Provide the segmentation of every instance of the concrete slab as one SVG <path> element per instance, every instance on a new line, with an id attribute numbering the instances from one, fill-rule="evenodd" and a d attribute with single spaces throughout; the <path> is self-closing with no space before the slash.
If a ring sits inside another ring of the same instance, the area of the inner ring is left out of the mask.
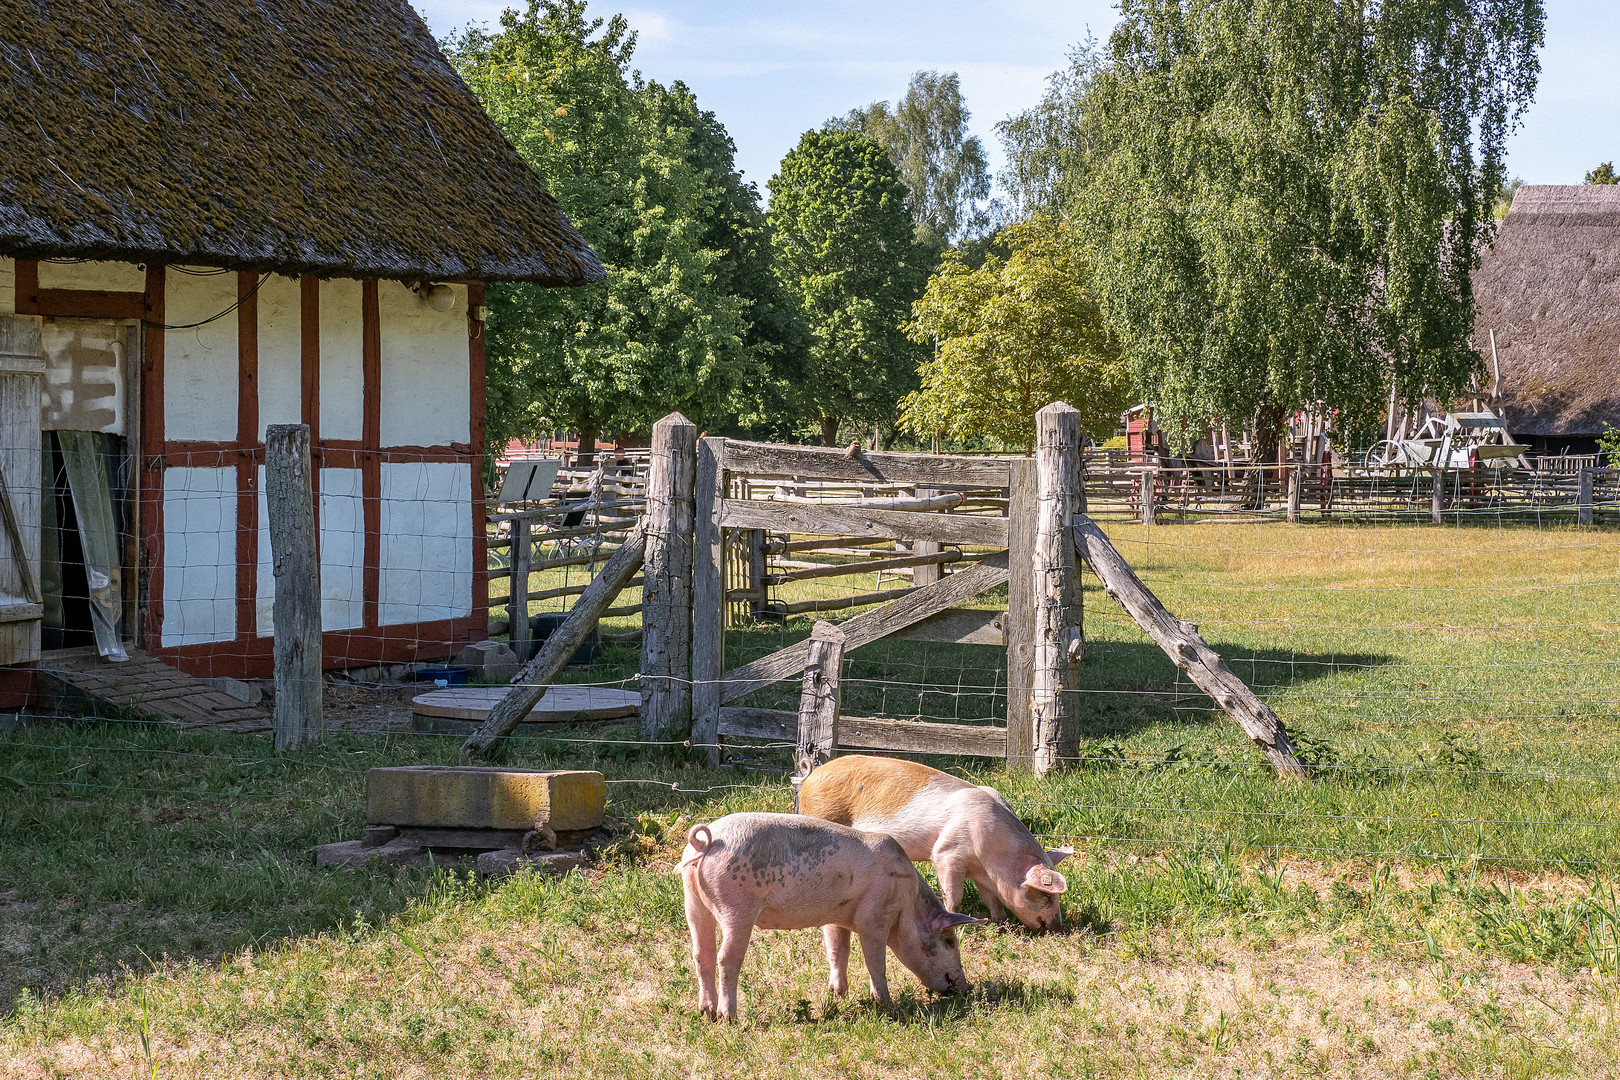
<path id="1" fill-rule="evenodd" d="M 362 868 L 375 861 L 385 866 L 417 865 L 431 856 L 421 845 L 396 839 L 380 846 L 369 846 L 364 839 L 323 845 L 316 848 L 315 858 L 317 867 L 338 868 Z"/>
<path id="2" fill-rule="evenodd" d="M 464 766 L 407 766 L 372 769 L 368 772 L 366 790 L 368 824 L 439 829 L 531 830 L 543 823 L 558 831 L 588 830 L 604 824 L 606 781 L 595 771 L 543 771 Z"/>

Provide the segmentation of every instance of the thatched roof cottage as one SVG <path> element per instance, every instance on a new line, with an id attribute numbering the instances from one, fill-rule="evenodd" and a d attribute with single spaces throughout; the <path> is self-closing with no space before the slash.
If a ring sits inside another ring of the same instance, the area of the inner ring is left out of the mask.
<path id="1" fill-rule="evenodd" d="M 1515 440 L 1550 453 L 1590 453 L 1606 423 L 1620 427 L 1620 185 L 1522 186 L 1473 278 L 1477 309 L 1474 344 L 1486 361 L 1487 371 L 1494 380 L 1492 332 L 1500 373 L 1498 408 Z"/>
<path id="2" fill-rule="evenodd" d="M 309 423 L 316 449 L 326 661 L 333 667 L 438 656 L 486 635 L 487 585 L 482 544 L 483 282 L 515 279 L 562 287 L 601 279 L 601 265 L 542 184 L 490 121 L 405 0 L 125 0 L 111 7 L 77 0 L 35 0 L 0 7 L 0 313 L 0 337 L 0 459 L 25 558 L 0 540 L 0 664 L 33 661 L 43 647 L 95 643 L 105 657 L 131 642 L 195 675 L 266 675 L 270 669 L 270 574 L 262 475 L 266 424 Z"/>

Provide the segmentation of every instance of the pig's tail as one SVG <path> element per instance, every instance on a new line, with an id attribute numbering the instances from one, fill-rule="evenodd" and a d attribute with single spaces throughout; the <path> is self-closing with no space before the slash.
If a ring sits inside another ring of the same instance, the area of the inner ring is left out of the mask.
<path id="1" fill-rule="evenodd" d="M 690 828 L 687 837 L 687 842 L 700 856 L 706 852 L 712 841 L 712 836 L 707 825 L 703 824 L 696 824 Z"/>

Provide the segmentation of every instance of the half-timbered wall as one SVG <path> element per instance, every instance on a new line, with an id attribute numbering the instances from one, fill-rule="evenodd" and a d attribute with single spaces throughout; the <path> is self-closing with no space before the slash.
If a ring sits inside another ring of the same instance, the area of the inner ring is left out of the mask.
<path id="1" fill-rule="evenodd" d="M 142 645 L 194 674 L 269 674 L 273 578 L 264 498 L 263 437 L 270 423 L 309 423 L 315 450 L 326 659 L 329 666 L 431 657 L 485 634 L 488 578 L 483 566 L 482 490 L 477 449 L 482 443 L 483 361 L 480 285 L 453 285 L 455 303 L 448 312 L 435 312 L 412 288 L 396 282 L 332 280 L 119 263 L 0 261 L 0 311 L 18 302 L 26 313 L 142 321 L 137 460 Z"/>

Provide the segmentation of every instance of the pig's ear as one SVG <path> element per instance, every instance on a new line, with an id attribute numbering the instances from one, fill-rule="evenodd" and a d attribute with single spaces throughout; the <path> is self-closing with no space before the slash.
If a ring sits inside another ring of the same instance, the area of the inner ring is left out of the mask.
<path id="1" fill-rule="evenodd" d="M 929 927 L 931 933 L 940 933 L 955 926 L 972 925 L 987 923 L 987 919 L 974 917 L 962 913 L 943 911 L 932 917 Z"/>
<path id="2" fill-rule="evenodd" d="M 1062 874 L 1055 870 L 1035 864 L 1026 873 L 1022 884 L 1026 887 L 1053 894 L 1061 894 L 1067 890 L 1066 880 Z"/>
<path id="3" fill-rule="evenodd" d="M 1058 849 L 1049 849 L 1045 852 L 1050 864 L 1055 865 L 1065 859 L 1074 855 L 1075 851 L 1071 846 Z"/>

